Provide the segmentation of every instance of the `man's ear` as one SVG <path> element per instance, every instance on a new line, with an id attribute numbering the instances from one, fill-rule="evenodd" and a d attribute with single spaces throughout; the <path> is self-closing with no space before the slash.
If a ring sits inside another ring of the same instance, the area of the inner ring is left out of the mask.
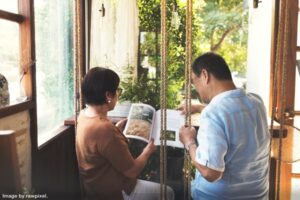
<path id="1" fill-rule="evenodd" d="M 205 83 L 205 84 L 209 84 L 208 83 L 210 80 L 210 75 L 206 69 L 203 69 L 202 71 L 202 75 L 204 79 Z"/>

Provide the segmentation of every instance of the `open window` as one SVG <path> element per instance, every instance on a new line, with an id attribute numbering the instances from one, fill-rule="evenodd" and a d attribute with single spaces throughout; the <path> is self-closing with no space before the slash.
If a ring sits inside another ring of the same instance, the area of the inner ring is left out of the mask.
<path id="1" fill-rule="evenodd" d="M 39 145 L 55 135 L 57 129 L 63 125 L 65 119 L 69 118 L 74 115 L 74 45 L 74 41 L 75 1 L 62 1 L 40 0 L 36 0 L 34 5 L 35 19 L 35 27 L 36 31 L 35 35 L 36 47 L 36 96 L 37 100 L 38 140 Z"/>
<path id="2" fill-rule="evenodd" d="M 3 117 L 13 113 L 32 108 L 33 107 L 32 98 L 32 71 L 35 61 L 33 50 L 34 46 L 32 33 L 32 29 L 30 5 L 33 1 L 27 0 L 20 1 L 16 0 L 8 1 L 0 0 L 0 27 L 1 31 L 0 36 L 0 58 L 1 62 L 0 67 L 0 72 L 6 80 L 8 84 L 8 91 L 2 90 L 3 92 L 7 92 L 6 96 L 9 95 L 9 101 L 8 101 L 0 106 L 2 111 L 1 116 Z"/>

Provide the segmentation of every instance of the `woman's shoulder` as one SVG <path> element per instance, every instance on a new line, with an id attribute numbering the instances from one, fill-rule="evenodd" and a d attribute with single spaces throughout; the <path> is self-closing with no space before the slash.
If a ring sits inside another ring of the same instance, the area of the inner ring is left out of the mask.
<path id="1" fill-rule="evenodd" d="M 98 124 L 99 128 L 102 129 L 110 131 L 115 130 L 116 127 L 115 126 L 110 120 L 106 119 L 99 119 L 100 121 Z"/>
<path id="2" fill-rule="evenodd" d="M 115 130 L 115 125 L 108 119 L 104 117 L 88 117 L 84 115 L 85 114 L 81 112 L 78 118 L 78 125 L 82 128 L 80 129 L 84 129 L 89 132 L 93 132 L 98 134 L 99 132 L 102 134 L 106 134 L 110 133 Z"/>

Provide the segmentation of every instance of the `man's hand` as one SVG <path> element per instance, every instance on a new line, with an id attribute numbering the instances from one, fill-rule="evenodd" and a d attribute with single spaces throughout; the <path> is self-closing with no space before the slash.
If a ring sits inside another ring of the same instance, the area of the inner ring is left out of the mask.
<path id="1" fill-rule="evenodd" d="M 197 113 L 202 111 L 204 109 L 205 105 L 201 104 L 195 104 L 191 105 L 191 114 Z M 186 112 L 186 107 L 184 102 L 183 104 L 182 104 L 176 108 L 178 109 L 177 110 L 183 111 L 180 113 L 184 115 L 185 113 L 186 115 L 187 110 Z"/>
<path id="2" fill-rule="evenodd" d="M 123 120 L 118 121 L 115 126 L 122 132 L 124 131 L 125 126 L 127 122 L 127 119 L 123 119 Z"/>
<path id="3" fill-rule="evenodd" d="M 188 126 L 182 126 L 179 131 L 179 134 L 180 140 L 185 146 L 196 141 L 196 131 L 194 127 Z"/>

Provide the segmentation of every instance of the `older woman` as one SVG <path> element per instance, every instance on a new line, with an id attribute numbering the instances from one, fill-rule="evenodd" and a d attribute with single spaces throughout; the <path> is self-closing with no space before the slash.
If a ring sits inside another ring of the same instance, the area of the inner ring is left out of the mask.
<path id="1" fill-rule="evenodd" d="M 121 121 L 115 126 L 107 117 L 107 112 L 113 110 L 120 94 L 119 85 L 120 80 L 117 74 L 113 71 L 109 69 L 99 67 L 95 67 L 90 70 L 85 77 L 82 84 L 82 92 L 87 107 L 81 111 L 78 120 L 76 140 L 76 149 L 79 166 L 80 175 L 82 180 L 86 195 L 88 199 L 99 199 L 110 200 L 126 199 L 131 200 L 135 199 L 152 200 L 159 199 L 160 195 L 160 184 L 142 180 L 137 180 L 137 177 L 145 166 L 150 156 L 156 149 L 152 140 L 135 160 L 132 156 L 129 150 L 127 140 L 122 133 L 126 120 Z M 174 199 L 174 193 L 172 189 L 168 187 L 167 194 L 169 199 Z"/>

